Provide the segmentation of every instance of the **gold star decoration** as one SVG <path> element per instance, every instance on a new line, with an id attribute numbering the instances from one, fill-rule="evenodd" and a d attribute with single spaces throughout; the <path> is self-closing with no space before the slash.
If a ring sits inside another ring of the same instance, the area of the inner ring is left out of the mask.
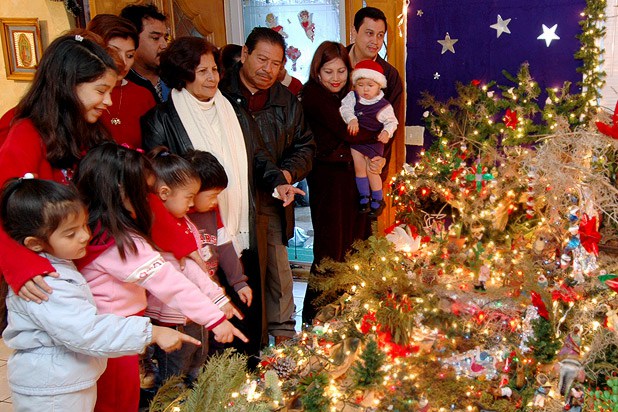
<path id="1" fill-rule="evenodd" d="M 442 40 L 437 40 L 438 43 L 442 45 L 441 55 L 442 54 L 443 54 L 447 51 L 449 51 L 453 53 L 455 53 L 455 51 L 453 46 L 457 41 L 458 43 L 458 39 L 451 39 L 451 38 L 448 32 L 447 32 L 444 39 Z"/>

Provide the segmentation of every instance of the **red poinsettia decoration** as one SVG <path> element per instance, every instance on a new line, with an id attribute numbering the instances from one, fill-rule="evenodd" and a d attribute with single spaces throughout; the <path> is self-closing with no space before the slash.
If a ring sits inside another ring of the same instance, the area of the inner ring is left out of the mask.
<path id="1" fill-rule="evenodd" d="M 507 109 L 504 117 L 503 118 L 504 123 L 505 121 L 505 126 L 514 130 L 516 129 L 518 123 L 517 112 L 510 109 Z"/>
<path id="2" fill-rule="evenodd" d="M 471 81 L 471 84 L 474 86 L 479 86 L 481 82 L 480 80 L 475 79 Z"/>
<path id="3" fill-rule="evenodd" d="M 536 307 L 539 315 L 540 316 L 547 320 L 549 320 L 549 314 L 546 306 L 541 297 L 537 292 L 533 291 L 530 292 L 531 296 L 532 304 Z"/>
<path id="4" fill-rule="evenodd" d="M 555 289 L 551 292 L 552 300 L 557 301 L 562 301 L 567 303 L 576 301 L 581 299 L 574 289 L 562 283 L 559 288 Z"/>
<path id="5" fill-rule="evenodd" d="M 579 236 L 581 244 L 588 253 L 592 253 L 597 257 L 599 252 L 598 244 L 601 239 L 601 234 L 597 230 L 597 223 L 596 216 L 591 218 L 586 214 L 584 214 L 580 221 L 579 230 Z"/>

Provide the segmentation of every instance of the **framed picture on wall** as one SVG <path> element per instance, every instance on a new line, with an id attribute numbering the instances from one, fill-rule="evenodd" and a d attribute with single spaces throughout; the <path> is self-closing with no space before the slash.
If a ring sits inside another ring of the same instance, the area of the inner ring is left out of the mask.
<path id="1" fill-rule="evenodd" d="M 38 19 L 34 18 L 2 18 L 0 21 L 2 48 L 5 64 L 7 78 L 13 80 L 32 80 L 38 66 L 42 51 L 40 28 Z"/>

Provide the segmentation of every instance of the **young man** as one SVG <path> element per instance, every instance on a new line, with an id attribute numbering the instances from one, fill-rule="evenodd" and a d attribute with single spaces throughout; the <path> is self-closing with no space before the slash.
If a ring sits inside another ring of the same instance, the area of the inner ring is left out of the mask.
<path id="1" fill-rule="evenodd" d="M 354 28 L 356 35 L 355 43 L 348 46 L 349 53 L 352 67 L 355 67 L 358 62 L 365 60 L 374 60 L 383 68 L 384 74 L 387 80 L 387 87 L 384 91 L 384 97 L 390 102 L 393 107 L 395 115 L 399 115 L 403 102 L 403 86 L 401 78 L 398 72 L 394 67 L 381 57 L 378 54 L 384 44 L 384 40 L 387 30 L 387 22 L 384 13 L 379 9 L 372 7 L 364 7 L 355 14 L 354 21 Z M 391 149 L 394 139 L 390 139 L 389 143 L 385 145 L 383 158 L 376 157 L 374 161 L 377 165 L 383 165 L 381 174 L 382 180 L 385 180 L 388 170 L 388 165 L 391 154 Z M 401 124 L 404 119 L 399 119 Z"/>
<path id="2" fill-rule="evenodd" d="M 313 135 L 305 122 L 302 108 L 298 99 L 277 80 L 284 57 L 285 43 L 280 34 L 267 27 L 254 28 L 242 49 L 241 62 L 228 71 L 219 85 L 220 90 L 226 95 L 232 104 L 239 105 L 246 109 L 256 121 L 261 133 L 264 147 L 279 166 L 281 174 L 289 185 L 303 179 L 310 171 L 315 150 Z M 276 199 L 271 192 L 262 189 L 257 192 L 258 218 L 263 226 L 266 239 L 262 239 L 261 264 L 266 266 L 263 295 L 268 332 L 275 337 L 277 344 L 295 335 L 293 282 L 286 249 L 287 241 L 292 237 L 294 226 L 294 205 L 283 208 L 280 200 Z M 261 338 L 266 335 L 260 332 Z"/>
<path id="3" fill-rule="evenodd" d="M 158 71 L 160 54 L 167 48 L 169 35 L 166 23 L 166 17 L 153 5 L 128 5 L 121 11 L 120 16 L 130 20 L 135 26 L 139 35 L 139 44 L 136 50 L 135 61 L 132 69 L 126 77 L 129 80 L 148 89 L 153 95 L 157 104 L 167 100 L 170 90 L 160 79 Z"/>

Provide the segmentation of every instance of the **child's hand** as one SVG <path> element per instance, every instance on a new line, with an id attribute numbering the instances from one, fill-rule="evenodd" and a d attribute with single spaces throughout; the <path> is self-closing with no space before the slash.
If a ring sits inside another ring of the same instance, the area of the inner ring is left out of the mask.
<path id="1" fill-rule="evenodd" d="M 252 300 L 252 291 L 250 287 L 246 286 L 237 291 L 237 293 L 243 303 L 244 303 L 249 307 L 251 306 Z"/>
<path id="2" fill-rule="evenodd" d="M 47 294 L 51 294 L 52 290 L 49 286 L 45 281 L 43 275 L 38 275 L 33 278 L 25 283 L 19 291 L 18 296 L 22 299 L 26 301 L 33 301 L 39 304 L 48 300 Z M 59 278 L 59 274 L 55 272 L 52 272 L 45 275 L 46 276 L 50 276 L 55 278 Z"/>
<path id="3" fill-rule="evenodd" d="M 169 327 L 152 326 L 152 343 L 156 343 L 160 348 L 166 352 L 172 352 L 181 348 L 184 341 L 198 346 L 202 345 L 200 341 Z"/>
<path id="4" fill-rule="evenodd" d="M 355 136 L 358 132 L 359 128 L 359 124 L 357 119 L 352 119 L 348 124 L 348 128 L 347 128 L 350 135 Z"/>
<path id="5" fill-rule="evenodd" d="M 235 336 L 242 340 L 245 343 L 249 341 L 242 332 L 241 332 L 236 328 L 228 321 L 226 320 L 212 329 L 216 341 L 223 343 L 229 343 L 233 341 Z"/>
<path id="6" fill-rule="evenodd" d="M 186 263 L 185 263 L 187 258 L 191 259 L 197 263 L 200 268 L 206 273 L 210 272 L 209 271 L 206 265 L 199 252 L 199 250 L 195 250 L 186 256 L 180 259 L 179 261 L 180 269 L 183 270 L 185 269 Z"/>
<path id="7" fill-rule="evenodd" d="M 388 132 L 384 130 L 382 130 L 376 139 L 380 142 L 384 144 L 388 143 L 388 142 L 390 139 Z"/>
<path id="8" fill-rule="evenodd" d="M 239 319 L 243 319 L 244 317 L 242 313 L 230 302 L 228 302 L 222 307 L 221 308 L 227 319 L 229 319 L 235 316 Z"/>

